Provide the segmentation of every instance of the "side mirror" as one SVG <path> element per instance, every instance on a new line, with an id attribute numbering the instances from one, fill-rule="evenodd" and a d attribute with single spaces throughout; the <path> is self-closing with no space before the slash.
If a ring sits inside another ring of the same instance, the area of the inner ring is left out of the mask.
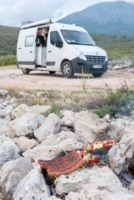
<path id="1" fill-rule="evenodd" d="M 55 46 L 59 48 L 62 48 L 63 47 L 63 43 L 61 39 L 56 39 L 55 42 Z"/>

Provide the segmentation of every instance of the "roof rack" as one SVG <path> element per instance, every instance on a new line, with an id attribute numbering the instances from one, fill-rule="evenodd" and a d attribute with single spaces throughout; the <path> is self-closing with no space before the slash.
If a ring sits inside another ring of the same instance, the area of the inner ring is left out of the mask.
<path id="1" fill-rule="evenodd" d="M 48 19 L 46 20 L 45 20 L 37 22 L 27 24 L 22 26 L 21 29 L 33 28 L 34 27 L 44 25 L 49 24 L 52 22 L 50 21 L 52 20 Z"/>

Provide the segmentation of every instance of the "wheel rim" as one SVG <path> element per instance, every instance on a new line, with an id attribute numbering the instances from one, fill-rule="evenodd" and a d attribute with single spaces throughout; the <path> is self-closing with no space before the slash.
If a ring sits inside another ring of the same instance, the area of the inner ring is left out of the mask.
<path id="1" fill-rule="evenodd" d="M 70 66 L 67 64 L 66 63 L 63 67 L 63 71 L 64 75 L 69 75 L 70 73 Z"/>

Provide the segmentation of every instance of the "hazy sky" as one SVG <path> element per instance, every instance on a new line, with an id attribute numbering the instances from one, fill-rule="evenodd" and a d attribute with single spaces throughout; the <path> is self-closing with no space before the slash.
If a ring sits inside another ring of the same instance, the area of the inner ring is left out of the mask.
<path id="1" fill-rule="evenodd" d="M 20 27 L 22 22 L 28 20 L 33 21 L 37 21 L 47 19 L 53 19 L 53 21 L 54 21 L 63 17 L 71 13 L 79 11 L 91 5 L 102 2 L 110 2 L 115 0 L 0 0 L 0 25 L 15 26 L 16 26 Z M 133 2 L 134 4 L 134 0 L 125 0 L 128 2 Z"/>

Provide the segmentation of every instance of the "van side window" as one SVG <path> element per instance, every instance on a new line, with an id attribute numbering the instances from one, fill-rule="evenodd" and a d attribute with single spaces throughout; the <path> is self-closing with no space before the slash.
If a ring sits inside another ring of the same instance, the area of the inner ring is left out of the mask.
<path id="1" fill-rule="evenodd" d="M 33 46 L 34 42 L 34 36 L 28 36 L 27 38 L 26 36 L 25 43 L 25 47 Z"/>
<path id="2" fill-rule="evenodd" d="M 61 41 L 61 38 L 58 32 L 56 31 L 54 31 L 50 33 L 50 40 L 51 44 L 55 46 L 55 43 L 56 39 L 60 39 Z"/>

